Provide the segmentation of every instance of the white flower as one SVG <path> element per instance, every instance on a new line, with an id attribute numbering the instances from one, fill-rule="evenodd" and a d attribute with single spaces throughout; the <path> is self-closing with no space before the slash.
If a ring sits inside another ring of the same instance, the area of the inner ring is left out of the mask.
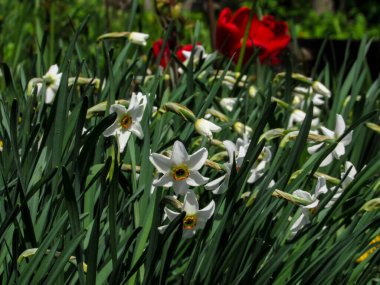
<path id="1" fill-rule="evenodd" d="M 234 105 L 235 106 L 237 102 L 237 98 L 228 97 L 226 98 L 222 98 L 219 103 L 220 103 L 220 105 L 228 111 L 230 112 L 234 109 Z"/>
<path id="2" fill-rule="evenodd" d="M 328 189 L 326 185 L 326 181 L 324 177 L 319 177 L 315 190 L 315 193 L 312 195 L 308 192 L 299 189 L 293 192 L 293 195 L 298 197 L 308 202 L 308 204 L 304 206 L 301 206 L 301 214 L 297 220 L 294 223 L 291 228 L 291 236 L 293 236 L 302 228 L 307 224 L 310 223 L 312 215 L 316 210 L 320 202 L 318 198 L 319 194 L 324 194 L 328 192 Z"/>
<path id="3" fill-rule="evenodd" d="M 50 67 L 48 71 L 43 77 L 43 79 L 46 85 L 45 102 L 47 104 L 52 104 L 54 100 L 57 91 L 59 87 L 62 75 L 62 73 L 58 73 L 58 68 L 57 64 L 55 64 Z M 40 96 L 41 94 L 43 84 L 41 83 L 37 83 L 37 92 Z"/>
<path id="4" fill-rule="evenodd" d="M 299 105 L 302 107 L 304 102 L 305 97 L 311 97 L 314 105 L 319 106 L 319 105 L 323 105 L 325 103 L 324 99 L 325 95 L 315 92 L 314 91 L 311 87 L 305 88 L 307 87 L 302 87 L 298 86 L 294 88 L 293 93 L 294 98 L 293 99 L 293 105 Z"/>
<path id="5" fill-rule="evenodd" d="M 131 105 L 135 106 L 139 105 L 143 105 L 144 108 L 144 110 L 147 104 L 147 96 L 142 94 L 143 93 L 139 92 L 137 94 L 133 92 L 131 98 L 129 105 L 131 106 Z"/>
<path id="6" fill-rule="evenodd" d="M 206 52 L 204 47 L 201 45 L 195 45 L 193 48 L 193 54 L 194 62 L 198 62 L 201 59 L 207 59 L 209 56 Z M 192 51 L 187 51 L 183 50 L 182 53 L 185 58 L 184 64 L 187 65 L 190 59 Z"/>
<path id="7" fill-rule="evenodd" d="M 238 78 L 240 75 L 241 74 L 237 72 L 227 71 L 227 72 L 223 79 L 222 84 L 226 86 L 228 89 L 232 90 L 236 83 Z M 244 74 L 241 78 L 241 79 L 238 84 L 239 87 L 244 87 L 247 80 L 247 76 L 245 75 Z M 219 79 L 222 75 L 225 72 L 222 70 L 217 70 L 216 73 L 216 78 Z M 249 90 L 251 97 L 254 97 L 256 89 L 255 88 Z"/>
<path id="8" fill-rule="evenodd" d="M 200 210 L 199 209 L 199 205 L 194 192 L 192 191 L 188 191 L 185 196 L 182 211 L 186 213 L 186 214 L 182 221 L 183 227 L 183 235 L 182 237 L 186 239 L 194 236 L 197 230 L 200 230 L 204 228 L 207 222 L 213 214 L 215 209 L 215 202 L 211 201 L 207 206 Z M 167 217 L 170 221 L 174 220 L 180 214 L 165 207 L 165 213 Z M 161 233 L 165 231 L 168 226 L 169 225 L 165 225 L 158 228 Z"/>
<path id="9" fill-rule="evenodd" d="M 339 159 L 343 155 L 345 154 L 345 146 L 351 144 L 353 131 L 352 131 L 344 137 L 337 145 L 333 151 L 324 159 L 320 166 L 322 167 L 328 165 L 332 162 L 333 158 Z M 322 126 L 321 129 L 324 135 L 331 139 L 335 140 L 341 137 L 345 131 L 346 127 L 343 117 L 339 114 L 337 114 L 336 119 L 336 123 L 334 132 Z M 313 154 L 319 150 L 323 146 L 323 142 L 315 145 L 308 148 L 308 153 Z"/>
<path id="10" fill-rule="evenodd" d="M 306 113 L 303 111 L 298 109 L 294 109 L 289 118 L 288 127 L 289 128 L 295 127 L 294 126 L 295 124 L 299 124 L 303 122 L 304 121 L 306 117 Z M 315 127 L 316 126 L 319 124 L 319 118 L 317 117 L 312 119 L 311 126 Z M 313 109 L 313 116 L 318 116 L 320 113 L 321 112 L 319 108 L 315 107 Z"/>
<path id="11" fill-rule="evenodd" d="M 293 127 L 296 124 L 294 123 L 299 123 L 303 122 L 306 116 L 306 113 L 303 111 L 298 109 L 294 109 L 291 114 L 289 118 L 288 127 L 289 128 Z"/>
<path id="12" fill-rule="evenodd" d="M 353 164 L 349 161 L 346 161 L 345 166 L 345 170 L 341 174 L 341 179 L 346 178 L 342 181 L 341 185 L 342 187 L 337 189 L 334 195 L 328 203 L 327 202 L 326 208 L 330 208 L 339 198 L 342 194 L 344 190 L 345 190 L 355 177 L 357 173 L 357 171 Z M 333 191 L 335 190 L 334 188 Z"/>
<path id="13" fill-rule="evenodd" d="M 312 99 L 313 104 L 316 106 L 324 105 L 325 101 L 324 100 L 324 96 L 322 94 L 316 93 L 315 93 Z"/>
<path id="14" fill-rule="evenodd" d="M 227 190 L 232 167 L 234 158 L 235 158 L 236 167 L 237 171 L 241 166 L 244 160 L 249 144 L 247 137 L 244 137 L 244 139 L 238 138 L 236 144 L 231 141 L 227 140 L 223 141 L 223 143 L 228 153 L 229 157 L 229 162 L 224 164 L 226 174 L 206 184 L 205 187 L 206 190 L 211 190 L 215 194 L 222 194 Z"/>
<path id="15" fill-rule="evenodd" d="M 120 153 L 123 152 L 131 134 L 131 133 L 135 134 L 138 138 L 142 139 L 144 136 L 142 128 L 140 122 L 142 118 L 145 108 L 144 101 L 143 97 L 146 97 L 140 93 L 137 95 L 133 93 L 127 110 L 124 105 L 117 104 L 113 104 L 110 108 L 110 113 L 117 113 L 117 117 L 114 123 L 104 131 L 103 135 L 107 137 L 114 135 L 118 138 L 119 148 Z"/>
<path id="16" fill-rule="evenodd" d="M 331 91 L 324 85 L 320 82 L 318 81 L 314 81 L 312 85 L 314 92 L 318 93 L 328 98 L 332 97 L 331 96 Z"/>
<path id="17" fill-rule="evenodd" d="M 344 176 L 346 176 L 344 180 L 342 182 L 342 188 L 345 189 L 347 188 L 349 184 L 353 181 L 357 173 L 357 171 L 355 167 L 350 161 L 346 161 L 345 164 L 345 168 L 344 172 L 341 173 L 341 177 L 343 180 Z M 347 173 L 347 177 L 346 175 Z"/>
<path id="18" fill-rule="evenodd" d="M 247 183 L 249 183 L 251 184 L 255 182 L 264 174 L 264 170 L 267 164 L 270 160 L 272 156 L 271 152 L 269 148 L 270 147 L 264 147 L 262 152 L 259 158 L 259 161 L 255 162 L 255 164 L 250 171 L 250 175 L 247 181 Z"/>
<path id="19" fill-rule="evenodd" d="M 136 32 L 131 32 L 128 37 L 129 41 L 135 44 L 139 45 L 146 46 L 147 42 L 146 41 L 149 37 L 149 35 L 144 33 Z"/>
<path id="20" fill-rule="evenodd" d="M 212 132 L 213 133 L 221 132 L 222 128 L 215 124 L 205 119 L 201 118 L 202 119 L 197 119 L 194 124 L 195 128 L 195 129 L 199 134 L 207 137 L 211 139 L 213 138 Z"/>
<path id="21" fill-rule="evenodd" d="M 235 122 L 233 125 L 233 130 L 239 134 L 243 136 L 251 136 L 253 132 L 253 129 L 250 127 L 240 122 Z"/>
<path id="22" fill-rule="evenodd" d="M 253 85 L 252 84 L 249 88 L 249 91 L 248 92 L 251 97 L 254 98 L 256 97 L 258 91 L 256 87 Z"/>
<path id="23" fill-rule="evenodd" d="M 170 158 L 158 153 L 151 154 L 150 159 L 151 163 L 155 166 L 158 171 L 164 175 L 154 181 L 152 185 L 163 187 L 172 187 L 177 195 L 185 195 L 189 188 L 189 186 L 199 186 L 205 184 L 208 180 L 208 178 L 202 176 L 198 171 L 204 164 L 207 158 L 208 152 L 206 148 L 202 148 L 193 154 L 189 156 L 182 142 L 176 141 L 174 144 L 172 154 Z"/>

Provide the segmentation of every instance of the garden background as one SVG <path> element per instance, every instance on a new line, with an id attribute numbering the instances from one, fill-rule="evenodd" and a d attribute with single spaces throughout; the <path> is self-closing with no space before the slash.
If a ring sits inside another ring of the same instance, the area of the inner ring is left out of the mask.
<path id="1" fill-rule="evenodd" d="M 98 0 L 80 1 L 3 1 L 0 7 L 0 284 L 377 284 L 380 279 L 379 226 L 380 192 L 380 51 L 380 5 L 375 1 L 295 1 L 183 1 L 167 0 L 145 1 Z M 249 24 L 254 23 L 263 30 L 258 31 Z"/>

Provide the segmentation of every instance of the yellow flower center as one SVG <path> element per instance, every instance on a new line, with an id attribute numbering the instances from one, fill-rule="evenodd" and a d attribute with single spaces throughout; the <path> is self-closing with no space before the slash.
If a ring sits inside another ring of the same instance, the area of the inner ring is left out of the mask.
<path id="1" fill-rule="evenodd" d="M 187 165 L 183 164 L 184 165 L 180 165 L 172 167 L 172 176 L 175 181 L 179 181 L 184 180 L 188 178 L 190 174 L 188 169 Z"/>
<path id="2" fill-rule="evenodd" d="M 132 118 L 129 114 L 125 114 L 121 120 L 120 119 L 120 123 L 122 127 L 122 128 L 127 129 L 129 129 L 132 123 Z"/>
<path id="3" fill-rule="evenodd" d="M 0 140 L 0 151 L 2 151 L 3 147 L 3 142 L 4 141 Z"/>
<path id="4" fill-rule="evenodd" d="M 197 222 L 197 216 L 195 215 L 186 215 L 183 220 L 183 228 L 189 230 L 193 229 L 196 226 Z"/>
<path id="5" fill-rule="evenodd" d="M 46 76 L 45 78 L 44 76 L 46 86 L 47 88 L 54 84 L 55 80 L 52 76 Z"/>

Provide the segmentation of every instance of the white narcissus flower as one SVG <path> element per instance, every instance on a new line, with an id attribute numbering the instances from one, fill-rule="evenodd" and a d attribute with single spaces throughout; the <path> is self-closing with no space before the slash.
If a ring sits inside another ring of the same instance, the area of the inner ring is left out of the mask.
<path id="1" fill-rule="evenodd" d="M 253 132 L 253 129 L 250 127 L 240 122 L 235 122 L 233 125 L 233 130 L 239 134 L 243 136 L 251 136 Z"/>
<path id="2" fill-rule="evenodd" d="M 345 147 L 351 143 L 352 139 L 353 131 L 352 131 L 344 137 L 336 146 L 334 150 L 324 159 L 320 166 L 323 167 L 328 165 L 332 162 L 333 158 L 339 159 L 343 155 L 345 154 Z M 321 129 L 323 134 L 329 138 L 335 140 L 341 137 L 345 131 L 346 127 L 343 117 L 339 114 L 337 114 L 336 119 L 336 123 L 334 132 L 322 126 Z M 319 150 L 323 146 L 323 142 L 315 145 L 308 148 L 308 153 L 313 154 Z"/>
<path id="3" fill-rule="evenodd" d="M 237 171 L 240 168 L 244 160 L 249 144 L 247 137 L 243 138 L 245 139 L 238 138 L 236 144 L 231 141 L 227 140 L 223 141 L 223 143 L 228 153 L 229 157 L 229 162 L 224 164 L 224 169 L 225 167 L 226 174 L 210 182 L 205 185 L 205 189 L 213 192 L 213 194 L 222 194 L 227 190 L 229 182 L 233 161 L 235 158 L 236 167 Z"/>
<path id="4" fill-rule="evenodd" d="M 103 135 L 107 137 L 112 136 L 116 136 L 118 140 L 120 153 L 123 152 L 131 134 L 131 133 L 135 134 L 138 138 L 142 139 L 144 136 L 142 128 L 140 122 L 142 118 L 144 111 L 145 107 L 144 100 L 146 103 L 146 98 L 144 99 L 145 96 L 140 93 L 137 95 L 133 93 L 127 110 L 125 106 L 119 104 L 115 104 L 111 105 L 110 109 L 110 113 L 117 113 L 117 117 L 114 123 L 104 131 Z"/>
<path id="5" fill-rule="evenodd" d="M 345 190 L 355 177 L 357 173 L 357 171 L 353 164 L 349 161 L 346 161 L 345 166 L 345 170 L 341 174 L 341 179 L 346 178 L 342 181 L 341 185 L 342 187 L 337 189 L 337 190 L 334 195 L 328 203 L 327 202 L 326 208 L 330 208 L 339 198 L 343 193 L 344 189 Z M 334 191 L 335 189 L 331 190 Z"/>
<path id="6" fill-rule="evenodd" d="M 293 127 L 296 124 L 294 123 L 299 123 L 303 122 L 306 116 L 306 113 L 303 111 L 298 109 L 294 109 L 291 114 L 289 118 L 288 127 L 289 128 Z"/>
<path id="7" fill-rule="evenodd" d="M 208 155 L 208 152 L 206 148 L 202 148 L 191 155 L 188 154 L 182 142 L 176 141 L 174 144 L 172 154 L 170 158 L 161 154 L 156 153 L 150 154 L 150 160 L 159 172 L 163 174 L 160 178 L 153 181 L 153 186 L 166 187 L 172 187 L 177 195 L 185 195 L 187 192 L 190 186 L 196 187 L 207 183 L 208 179 L 200 174 L 198 170 L 204 165 Z"/>
<path id="8" fill-rule="evenodd" d="M 186 214 L 182 221 L 183 229 L 183 235 L 182 237 L 186 239 L 194 236 L 197 230 L 200 230 L 204 228 L 207 222 L 212 216 L 214 212 L 215 208 L 215 202 L 211 201 L 207 206 L 200 210 L 199 209 L 199 205 L 194 192 L 192 191 L 188 191 L 185 196 L 182 211 L 186 213 Z M 174 220 L 180 214 L 165 207 L 165 213 L 167 217 L 170 221 Z M 169 225 L 165 225 L 158 228 L 161 233 L 165 231 L 168 226 Z"/>
<path id="9" fill-rule="evenodd" d="M 291 232 L 291 236 L 293 236 L 301 229 L 307 224 L 310 223 L 312 215 L 316 210 L 320 202 L 318 198 L 319 194 L 326 194 L 328 191 L 325 178 L 319 176 L 315 191 L 316 192 L 312 195 L 308 192 L 299 189 L 293 192 L 293 195 L 298 197 L 304 200 L 309 202 L 307 205 L 301 206 L 301 214 L 297 220 L 295 221 L 290 230 Z"/>
<path id="10" fill-rule="evenodd" d="M 50 67 L 47 73 L 43 76 L 43 80 L 44 80 L 46 86 L 45 101 L 46 104 L 52 104 L 54 100 L 57 91 L 59 87 L 62 75 L 62 73 L 58 73 L 59 68 L 57 64 L 55 64 Z M 43 83 L 37 83 L 37 92 L 40 96 L 42 89 Z"/>
<path id="11" fill-rule="evenodd" d="M 295 124 L 299 124 L 303 122 L 304 121 L 306 117 L 306 113 L 303 111 L 298 109 L 294 109 L 289 118 L 288 127 L 289 128 L 295 127 L 294 126 Z M 317 126 L 319 123 L 319 117 L 312 119 L 311 126 Z M 313 116 L 319 115 L 321 110 L 315 107 L 313 109 Z"/>
<path id="12" fill-rule="evenodd" d="M 147 104 L 147 96 L 139 92 L 137 94 L 133 92 L 131 98 L 131 99 L 129 104 L 135 106 L 139 105 L 143 105 L 144 108 L 144 110 Z"/>
<path id="13" fill-rule="evenodd" d="M 219 103 L 220 103 L 220 105 L 228 111 L 230 112 L 234 109 L 234 105 L 235 106 L 237 102 L 237 98 L 234 98 L 228 97 L 226 98 L 222 98 Z"/>
<path id="14" fill-rule="evenodd" d="M 213 133 L 221 132 L 222 128 L 208 120 L 201 118 L 202 119 L 197 119 L 194 124 L 195 128 L 195 129 L 199 134 L 207 137 L 211 139 L 213 138 L 212 132 Z"/>
<path id="15" fill-rule="evenodd" d="M 256 162 L 250 171 L 250 175 L 247 181 L 247 183 L 251 184 L 255 182 L 261 177 L 263 176 L 265 167 L 270 160 L 272 156 L 272 154 L 269 147 L 264 147 L 258 161 Z"/>
<path id="16" fill-rule="evenodd" d="M 146 46 L 147 42 L 146 41 L 149 37 L 149 35 L 144 33 L 136 32 L 131 32 L 128 37 L 129 41 L 135 44 L 139 45 Z"/>
<path id="17" fill-rule="evenodd" d="M 315 106 L 319 106 L 324 105 L 325 101 L 324 100 L 324 96 L 318 93 L 315 93 L 312 99 L 312 101 Z"/>
<path id="18" fill-rule="evenodd" d="M 294 88 L 293 93 L 294 96 L 293 101 L 293 105 L 299 105 L 303 106 L 304 101 L 305 97 L 311 97 L 314 105 L 317 106 L 323 105 L 325 102 L 324 98 L 326 97 L 328 98 L 331 96 L 326 96 L 322 94 L 316 92 L 310 87 L 308 87 L 308 88 L 299 86 Z"/>
<path id="19" fill-rule="evenodd" d="M 345 168 L 344 172 L 341 173 L 341 177 L 343 180 L 344 176 L 346 176 L 344 180 L 342 182 L 342 188 L 345 189 L 347 188 L 349 184 L 353 181 L 357 173 L 357 171 L 355 167 L 350 161 L 346 161 L 345 164 Z M 346 175 L 347 173 L 347 177 Z"/>

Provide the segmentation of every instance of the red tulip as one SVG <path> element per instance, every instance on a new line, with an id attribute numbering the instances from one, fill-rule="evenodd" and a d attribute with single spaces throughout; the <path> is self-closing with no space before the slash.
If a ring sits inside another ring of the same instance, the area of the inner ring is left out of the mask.
<path id="1" fill-rule="evenodd" d="M 170 49 L 169 48 L 167 44 L 164 49 L 162 57 L 160 61 L 160 67 L 161 65 L 164 69 L 168 64 L 170 59 L 171 53 Z M 156 59 L 157 59 L 159 55 L 163 44 L 163 40 L 161 39 L 159 39 L 153 43 L 153 54 Z"/>
<path id="2" fill-rule="evenodd" d="M 261 62 L 265 62 L 269 60 L 272 64 L 276 64 L 280 62 L 279 55 L 285 48 L 288 44 L 290 40 L 287 23 L 284 21 L 276 21 L 273 16 L 269 15 L 265 16 L 260 20 L 254 15 L 250 26 L 247 40 L 245 53 L 243 61 L 246 62 L 253 54 L 256 48 L 260 48 L 259 57 Z M 234 62 L 236 63 L 239 57 L 245 32 L 249 19 L 250 9 L 246 7 L 242 7 L 233 14 L 229 8 L 222 9 L 218 20 L 216 32 L 216 46 L 219 51 L 225 55 L 231 58 L 233 57 Z"/>

